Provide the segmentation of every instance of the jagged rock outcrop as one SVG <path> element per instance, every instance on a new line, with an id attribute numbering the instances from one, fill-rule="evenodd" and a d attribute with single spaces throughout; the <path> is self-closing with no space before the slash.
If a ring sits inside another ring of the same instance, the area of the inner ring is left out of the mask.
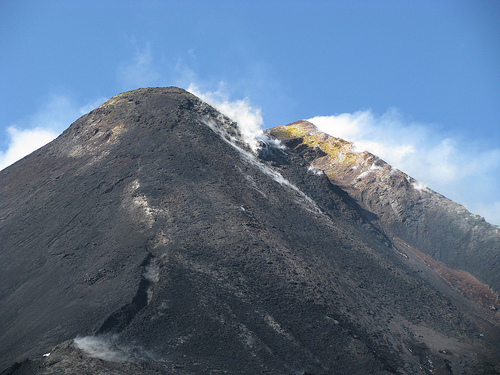
<path id="1" fill-rule="evenodd" d="M 462 206 L 429 189 L 404 173 L 394 168 L 376 156 L 368 152 L 356 152 L 353 144 L 318 131 L 314 125 L 304 120 L 292 124 L 271 129 L 269 132 L 306 158 L 311 168 L 317 171 L 324 172 L 332 183 L 339 186 L 370 213 L 364 216 L 398 243 L 403 243 L 417 249 L 451 268 L 468 272 L 492 288 L 498 293 L 500 289 L 500 228 L 486 222 L 480 216 L 471 214 Z M 311 156 L 311 149 L 315 149 L 315 154 Z"/>
<path id="2" fill-rule="evenodd" d="M 139 89 L 117 96 L 75 122 L 57 139 L 0 173 L 0 367 L 7 374 L 198 374 L 221 373 L 244 374 L 428 374 L 493 373 L 500 369 L 499 351 L 500 327 L 498 313 L 457 292 L 420 261 L 404 255 L 400 245 L 375 223 L 373 214 L 323 174 L 312 174 L 308 166 L 325 152 L 313 146 L 300 150 L 287 140 L 288 150 L 270 141 L 256 156 L 244 142 L 236 124 L 186 91 L 175 88 Z"/>

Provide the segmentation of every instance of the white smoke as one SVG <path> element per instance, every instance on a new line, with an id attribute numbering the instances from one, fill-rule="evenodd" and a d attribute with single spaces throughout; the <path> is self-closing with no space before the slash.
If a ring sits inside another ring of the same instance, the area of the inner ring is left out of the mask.
<path id="1" fill-rule="evenodd" d="M 500 148 L 486 149 L 472 142 L 440 133 L 435 126 L 420 124 L 405 120 L 397 110 L 391 110 L 381 116 L 376 116 L 370 111 L 362 111 L 331 116 L 320 116 L 309 119 L 318 129 L 331 135 L 354 143 L 358 151 L 368 151 L 380 157 L 393 166 L 421 181 L 417 188 L 423 188 L 427 186 L 464 205 L 473 213 L 478 213 L 494 224 L 500 224 L 500 210 L 494 208 L 499 206 L 498 193 L 500 186 Z"/>
<path id="2" fill-rule="evenodd" d="M 417 190 L 421 190 L 422 191 L 427 189 L 427 186 L 424 184 L 418 181 L 413 183 L 412 182 L 412 186 Z"/>
<path id="3" fill-rule="evenodd" d="M 307 169 L 308 171 L 309 172 L 315 175 L 322 175 L 324 174 L 323 170 L 316 168 L 311 165 L 309 165 Z"/>
<path id="4" fill-rule="evenodd" d="M 127 361 L 129 358 L 124 351 L 117 347 L 115 344 L 117 336 L 115 335 L 104 335 L 100 336 L 92 336 L 78 337 L 73 340 L 76 347 L 82 350 L 91 357 L 113 362 L 120 362 Z"/>
<path id="5" fill-rule="evenodd" d="M 102 334 L 104 335 L 92 336 L 78 337 L 73 340 L 74 346 L 83 351 L 90 357 L 97 358 L 107 361 L 114 362 L 118 362 L 133 361 L 137 359 L 150 358 L 155 359 L 158 357 L 151 351 L 146 349 L 139 345 L 125 345 L 118 342 L 118 334 Z"/>
<path id="6" fill-rule="evenodd" d="M 197 86 L 191 84 L 187 90 L 215 108 L 222 113 L 236 122 L 244 140 L 253 151 L 257 151 L 259 144 L 259 140 L 263 138 L 263 133 L 262 126 L 264 122 L 261 113 L 261 109 L 252 107 L 248 98 L 230 101 L 228 97 L 223 91 L 221 83 L 218 90 L 214 92 L 200 92 Z"/>
<path id="7" fill-rule="evenodd" d="M 145 279 L 152 283 L 157 283 L 159 280 L 159 268 L 158 264 L 154 263 L 151 263 L 145 267 L 145 271 L 144 271 L 143 275 Z"/>
<path id="8" fill-rule="evenodd" d="M 153 296 L 153 285 L 151 284 L 157 284 L 160 278 L 160 269 L 158 263 L 153 261 L 145 267 L 145 270 L 143 274 L 143 277 L 150 282 L 150 284 L 147 290 L 147 294 L 148 298 L 147 300 L 149 304 Z"/>
<path id="9" fill-rule="evenodd" d="M 216 133 L 220 135 L 222 139 L 238 151 L 246 161 L 258 168 L 260 171 L 269 176 L 278 183 L 283 186 L 285 186 L 295 191 L 301 197 L 303 201 L 302 203 L 305 203 L 313 209 L 307 208 L 309 211 L 322 214 L 322 212 L 313 200 L 306 194 L 275 170 L 271 168 L 266 164 L 262 163 L 261 160 L 256 157 L 256 155 L 239 147 L 231 135 L 228 134 L 211 119 L 206 119 L 203 123 L 213 130 Z"/>

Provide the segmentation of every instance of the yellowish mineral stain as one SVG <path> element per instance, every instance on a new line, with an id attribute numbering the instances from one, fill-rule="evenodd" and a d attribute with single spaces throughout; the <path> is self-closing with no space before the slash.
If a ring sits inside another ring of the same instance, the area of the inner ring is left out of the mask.
<path id="1" fill-rule="evenodd" d="M 316 147 L 328 155 L 314 160 L 311 165 L 316 168 L 323 170 L 331 179 L 338 173 L 346 168 L 351 168 L 360 163 L 363 159 L 363 154 L 354 151 L 354 147 L 352 143 L 325 134 L 316 130 L 311 123 L 301 121 L 285 126 L 281 126 L 273 129 L 271 133 L 280 139 L 284 140 L 301 139 L 301 144 L 311 147 Z"/>

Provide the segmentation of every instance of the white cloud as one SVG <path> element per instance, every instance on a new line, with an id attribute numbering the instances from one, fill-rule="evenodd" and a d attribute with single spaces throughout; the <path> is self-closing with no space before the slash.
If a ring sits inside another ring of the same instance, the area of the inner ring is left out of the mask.
<path id="1" fill-rule="evenodd" d="M 39 128 L 39 127 L 32 129 L 21 130 L 11 126 L 7 128 L 7 133 L 10 140 L 8 148 L 5 152 L 0 152 L 0 170 L 12 164 L 56 138 L 59 134 L 57 132 L 47 129 Z"/>
<path id="2" fill-rule="evenodd" d="M 430 124 L 422 124 L 406 120 L 396 109 L 391 109 L 379 117 L 369 111 L 360 111 L 353 113 L 345 113 L 335 116 L 319 116 L 308 120 L 313 123 L 321 130 L 332 135 L 355 143 L 357 150 L 368 150 L 418 180 L 417 186 L 421 188 L 428 187 L 467 207 L 472 212 L 485 217 L 487 221 L 500 225 L 500 212 L 496 203 L 500 189 L 500 149 L 485 149 L 476 143 L 442 134 L 437 126 Z M 191 84 L 187 90 L 213 106 L 238 123 L 243 136 L 254 151 L 258 146 L 258 141 L 262 134 L 263 119 L 259 108 L 253 108 L 248 98 L 231 101 L 223 82 L 216 91 L 201 92 L 196 85 Z"/>
<path id="3" fill-rule="evenodd" d="M 224 91 L 224 84 L 221 83 L 218 90 L 214 92 L 200 92 L 196 85 L 191 84 L 187 90 L 214 107 L 228 117 L 237 122 L 238 126 L 243 138 L 252 150 L 256 151 L 263 134 L 262 126 L 264 122 L 261 113 L 261 109 L 252 107 L 248 98 L 230 101 L 228 96 Z"/>
<path id="4" fill-rule="evenodd" d="M 480 214 L 492 223 L 500 224 L 500 213 L 497 206 L 490 204 L 497 201 L 500 188 L 500 149 L 485 149 L 472 141 L 443 135 L 437 128 L 431 125 L 419 124 L 405 120 L 397 110 L 392 109 L 381 116 L 376 116 L 370 111 L 362 111 L 331 116 L 321 116 L 308 119 L 322 131 L 339 138 L 354 142 L 358 150 L 367 150 L 380 157 L 395 167 L 407 173 L 432 189 L 466 206 L 471 212 Z"/>
<path id="5" fill-rule="evenodd" d="M 162 81 L 162 77 L 157 68 L 154 61 L 151 46 L 148 42 L 144 47 L 139 47 L 133 39 L 132 43 L 136 49 L 132 59 L 121 64 L 118 70 L 118 80 L 125 91 L 126 90 L 132 90 L 141 87 L 147 87 L 153 85 L 159 85 L 159 82 Z"/>
<path id="6" fill-rule="evenodd" d="M 0 151 L 0 170 L 5 168 L 56 138 L 62 131 L 78 118 L 92 109 L 103 103 L 106 99 L 102 97 L 83 106 L 79 106 L 72 101 L 69 97 L 61 95 L 52 95 L 37 112 L 16 123 L 9 126 L 5 129 L 6 148 Z"/>

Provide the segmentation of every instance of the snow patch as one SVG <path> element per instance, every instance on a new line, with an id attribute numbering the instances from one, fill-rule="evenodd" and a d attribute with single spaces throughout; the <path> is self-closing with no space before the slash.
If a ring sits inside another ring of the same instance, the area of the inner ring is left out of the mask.
<path id="1" fill-rule="evenodd" d="M 267 314 L 265 314 L 264 318 L 267 325 L 279 334 L 284 336 L 290 341 L 297 346 L 298 344 L 293 336 L 282 327 L 271 315 Z"/>
<path id="2" fill-rule="evenodd" d="M 135 191 L 136 190 L 140 187 L 140 183 L 137 179 L 135 180 L 128 186 L 128 191 L 129 189 L 130 193 Z"/>

